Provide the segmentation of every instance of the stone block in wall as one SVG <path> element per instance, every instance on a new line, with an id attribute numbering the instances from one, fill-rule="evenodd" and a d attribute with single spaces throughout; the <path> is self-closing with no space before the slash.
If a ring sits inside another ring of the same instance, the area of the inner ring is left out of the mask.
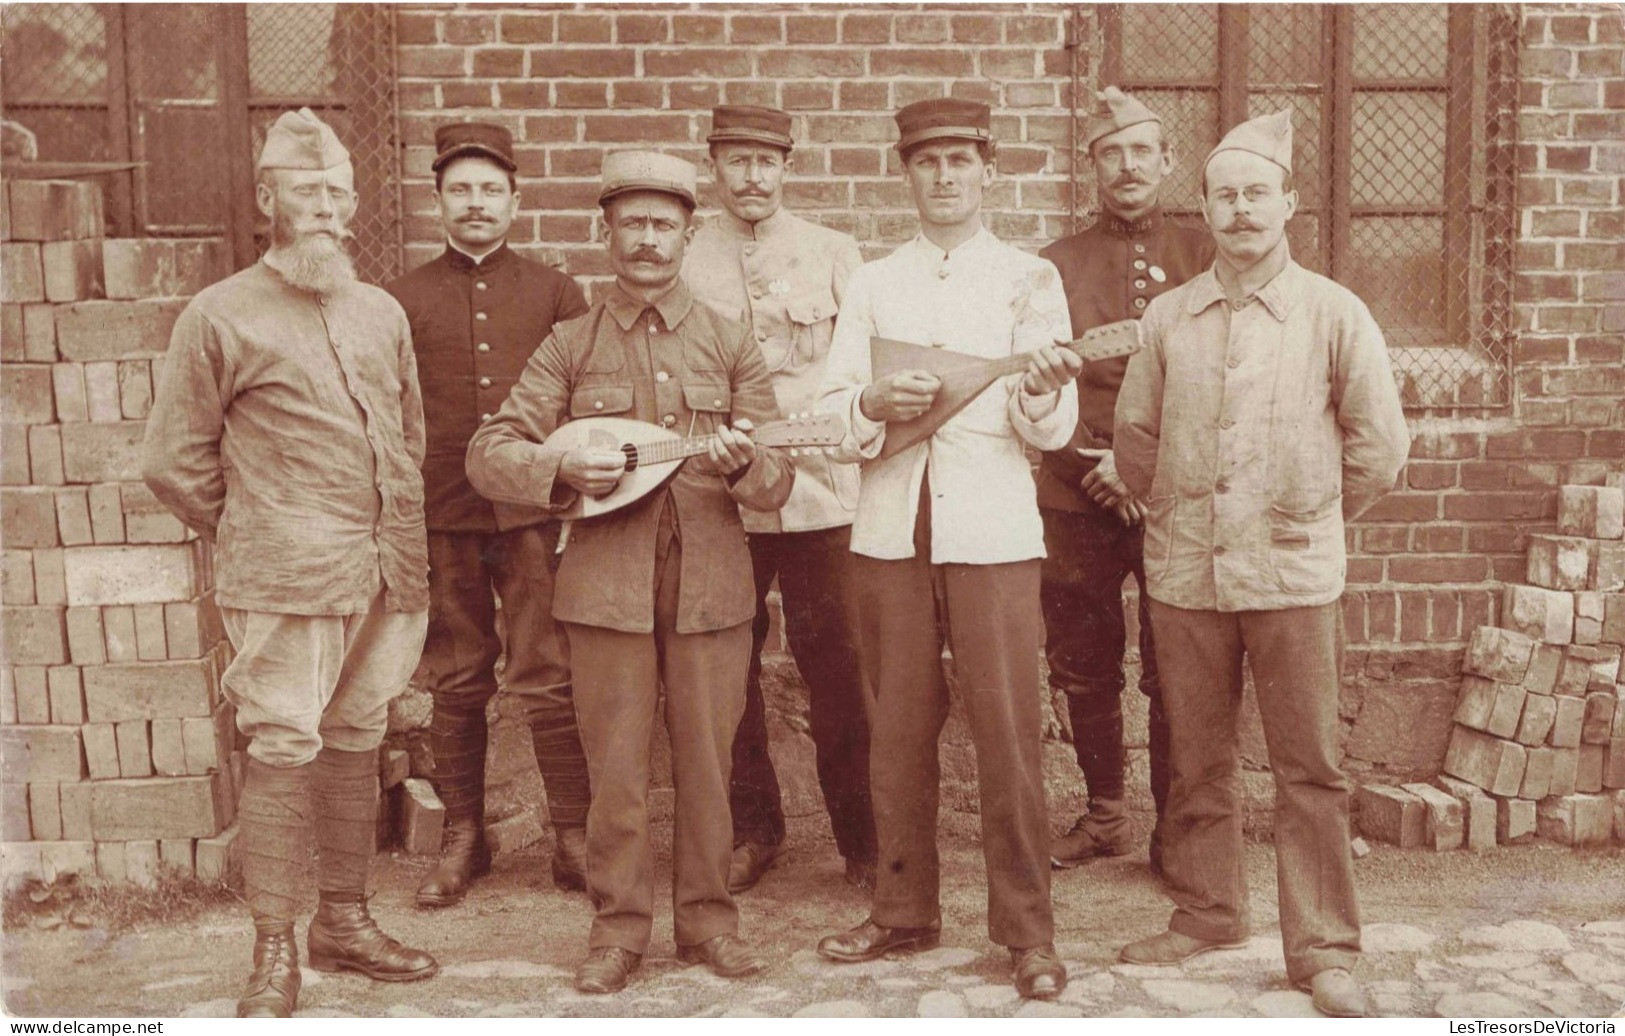
<path id="1" fill-rule="evenodd" d="M 94 182 L 71 180 L 29 180 L 13 179 L 5 188 L 9 203 L 11 240 L 45 242 L 98 238 L 105 233 L 104 202 L 101 187 Z"/>
<path id="2" fill-rule="evenodd" d="M 1519 685 L 1493 682 L 1481 677 L 1469 675 L 1464 677 L 1453 718 L 1457 723 L 1501 737 L 1511 737 L 1516 732 L 1526 694 Z"/>
<path id="3" fill-rule="evenodd" d="M 185 659 L 203 657 L 225 639 L 222 621 L 212 592 L 190 600 L 167 603 L 163 606 L 167 650 L 169 659 Z"/>
<path id="4" fill-rule="evenodd" d="M 1607 745 L 1582 744 L 1578 748 L 1575 789 L 1579 793 L 1600 793 L 1603 788 L 1603 779 L 1606 762 Z"/>
<path id="5" fill-rule="evenodd" d="M 1537 642 L 1526 635 L 1492 626 L 1481 626 L 1475 629 L 1468 645 L 1463 665 L 1464 671 L 1493 681 L 1520 685 L 1525 680 Z"/>
<path id="6" fill-rule="evenodd" d="M 41 782 L 68 782 L 81 780 L 87 775 L 79 728 L 47 725 L 16 725 L 0 727 L 0 780 L 22 784 Z"/>
<path id="7" fill-rule="evenodd" d="M 1605 594 L 1594 591 L 1578 591 L 1574 593 L 1575 611 L 1573 641 L 1576 645 L 1595 645 L 1601 642 L 1604 623 Z"/>
<path id="8" fill-rule="evenodd" d="M 1611 736 L 1615 714 L 1619 700 L 1613 693 L 1588 693 L 1585 699 L 1585 707 L 1580 739 L 1582 743 L 1597 744 L 1607 744 Z"/>
<path id="9" fill-rule="evenodd" d="M 1464 827 L 1464 847 L 1471 851 L 1480 851 L 1494 848 L 1497 843 L 1497 808 L 1495 800 L 1472 784 L 1442 774 L 1435 777 L 1434 782 L 1437 787 L 1457 800 L 1461 807 Z"/>
<path id="10" fill-rule="evenodd" d="M 1527 695 L 1514 739 L 1526 746 L 1536 746 L 1544 744 L 1555 720 L 1557 709 L 1556 699 L 1551 696 Z"/>
<path id="11" fill-rule="evenodd" d="M 1625 593 L 1609 593 L 1604 596 L 1604 607 L 1605 615 L 1602 631 L 1599 638 L 1601 643 L 1617 645 L 1625 645 Z"/>
<path id="12" fill-rule="evenodd" d="M 68 482 L 78 484 L 140 480 L 140 450 L 145 424 L 140 421 L 122 421 L 115 423 L 67 423 L 61 429 L 64 474 Z"/>
<path id="13" fill-rule="evenodd" d="M 1606 593 L 1611 593 L 1625 590 L 1625 541 L 1595 541 L 1592 564 L 1588 580 L 1588 589 Z"/>
<path id="14" fill-rule="evenodd" d="M 45 291 L 41 250 L 37 243 L 25 242 L 0 242 L 0 303 L 41 303 L 45 301 Z"/>
<path id="15" fill-rule="evenodd" d="M 160 874 L 160 860 L 159 845 L 157 839 L 134 838 L 124 843 L 125 880 L 131 884 L 141 887 L 156 887 Z"/>
<path id="16" fill-rule="evenodd" d="M 112 722 L 86 723 L 80 728 L 89 776 L 94 780 L 116 778 L 120 775 L 116 729 Z"/>
<path id="17" fill-rule="evenodd" d="M 14 721 L 21 724 L 44 725 L 50 723 L 48 670 L 42 666 L 17 666 L 13 671 Z"/>
<path id="18" fill-rule="evenodd" d="M 1553 760 L 1552 773 L 1548 784 L 1547 797 L 1559 797 L 1572 794 L 1577 790 L 1579 751 L 1577 747 L 1553 749 Z"/>
<path id="19" fill-rule="evenodd" d="M 163 353 L 167 348 L 175 320 L 188 302 L 187 297 L 126 300 L 93 300 L 57 307 L 55 314 L 55 332 L 57 347 L 63 359 L 80 362 L 110 361 Z"/>
<path id="20" fill-rule="evenodd" d="M 1528 843 L 1535 838 L 1537 829 L 1537 805 L 1535 801 L 1525 798 L 1502 798 L 1493 800 L 1496 805 L 1496 835 L 1498 843 L 1504 845 L 1519 845 Z"/>
<path id="21" fill-rule="evenodd" d="M 7 891 L 15 890 L 28 880 L 50 883 L 68 875 L 76 875 L 88 878 L 96 875 L 96 851 L 94 843 L 87 841 L 57 841 L 51 842 L 19 841 L 0 843 L 0 880 Z"/>
<path id="22" fill-rule="evenodd" d="M 1512 583 L 1503 589 L 1501 616 L 1506 627 L 1549 644 L 1567 644 L 1571 642 L 1573 631 L 1573 598 L 1571 593 Z"/>
<path id="23" fill-rule="evenodd" d="M 1544 799 L 1552 788 L 1552 769 L 1557 763 L 1557 750 L 1549 745 L 1537 745 L 1528 751 L 1524 760 L 1524 780 L 1518 790 L 1518 799 Z"/>
<path id="24" fill-rule="evenodd" d="M 57 782 L 39 782 L 28 785 L 27 815 L 33 839 L 37 841 L 54 841 L 63 839 L 59 786 Z"/>
<path id="25" fill-rule="evenodd" d="M 191 295 L 231 273 L 229 252 L 223 241 L 216 239 L 175 239 L 141 238 L 137 239 L 109 239 L 102 242 L 106 292 L 108 299 L 140 299 Z"/>
<path id="26" fill-rule="evenodd" d="M 25 842 L 33 839 L 29 810 L 28 785 L 22 782 L 5 781 L 0 783 L 0 841 L 11 842 Z"/>
<path id="27" fill-rule="evenodd" d="M 191 877 L 194 872 L 194 840 L 189 838 L 168 838 L 159 840 L 159 854 L 161 866 L 183 876 Z"/>
<path id="28" fill-rule="evenodd" d="M 1448 851 L 1460 848 L 1465 836 L 1465 818 L 1462 804 L 1447 792 L 1427 784 L 1411 783 L 1400 785 L 1402 789 L 1418 797 L 1425 805 L 1424 845 L 1434 851 Z"/>
<path id="29" fill-rule="evenodd" d="M 79 240 L 48 243 L 42 246 L 41 255 L 44 289 L 46 300 L 53 303 L 66 303 L 99 297 L 103 290 L 102 250 L 97 240 Z"/>
<path id="30" fill-rule="evenodd" d="M 215 775 L 102 781 L 91 784 L 92 827 L 97 840 L 116 840 L 212 837 L 226 826 L 220 819 L 215 785 L 220 775 Z"/>
<path id="31" fill-rule="evenodd" d="M 1566 845 L 1579 846 L 1605 845 L 1611 840 L 1613 827 L 1612 804 L 1607 797 L 1591 794 L 1571 794 L 1549 797 L 1540 801 L 1537 807 L 1537 829 L 1540 837 Z"/>
<path id="32" fill-rule="evenodd" d="M 1608 540 L 1618 540 L 1625 536 L 1625 491 L 1607 486 L 1560 486 L 1558 501 L 1558 530 L 1560 534 Z"/>
<path id="33" fill-rule="evenodd" d="M 1620 645 L 1601 643 L 1587 646 L 1574 645 L 1568 649 L 1568 654 L 1586 662 L 1592 669 L 1592 679 L 1599 675 L 1611 683 L 1615 682 L 1619 679 L 1622 669 L 1622 656 L 1625 652 Z"/>
<path id="34" fill-rule="evenodd" d="M 157 718 L 150 721 L 151 757 L 154 772 L 161 776 L 181 776 L 189 774 L 183 739 L 183 719 L 177 718 Z"/>
<path id="35" fill-rule="evenodd" d="M 1525 579 L 1534 586 L 1555 590 L 1568 591 L 1582 590 L 1587 587 L 1591 571 L 1594 541 L 1578 537 L 1535 534 L 1530 536 L 1526 559 Z"/>
<path id="36" fill-rule="evenodd" d="M 1425 842 L 1427 821 L 1427 808 L 1424 802 L 1409 791 L 1385 785 L 1362 785 L 1356 791 L 1355 799 L 1361 833 L 1374 840 L 1407 848 L 1420 846 Z"/>
<path id="37" fill-rule="evenodd" d="M 212 658 L 155 663 L 112 664 L 86 668 L 82 673 L 87 717 L 93 722 L 116 722 L 140 719 L 200 717 L 211 716 L 217 695 L 218 671 Z"/>
<path id="38" fill-rule="evenodd" d="M 59 545 L 58 519 L 54 492 L 48 488 L 21 486 L 13 487 L 0 488 L 0 526 L 4 531 L 5 545 L 11 549 L 47 548 Z M 8 439 L 7 453 L 11 452 L 16 439 Z"/>
<path id="39" fill-rule="evenodd" d="M 1607 743 L 1602 782 L 1603 788 L 1611 790 L 1625 788 L 1625 737 L 1614 737 Z"/>
<path id="40" fill-rule="evenodd" d="M 203 593 L 200 551 L 204 548 L 201 540 L 190 543 L 76 547 L 64 551 L 63 558 L 70 605 L 124 605 L 181 602 L 190 601 Z"/>
<path id="41" fill-rule="evenodd" d="M 1554 696 L 1553 700 L 1558 705 L 1548 737 L 1547 743 L 1556 748 L 1570 748 L 1579 746 L 1585 711 L 1585 699 L 1580 697 Z"/>
<path id="42" fill-rule="evenodd" d="M 147 721 L 137 719 L 120 721 L 114 724 L 119 757 L 119 775 L 125 778 L 140 778 L 149 777 L 153 774 Z"/>
<path id="43" fill-rule="evenodd" d="M 11 363 L 0 367 L 0 411 L 5 413 L 7 421 L 14 424 L 31 425 L 50 424 L 56 420 L 52 382 L 52 368 L 46 364 Z M 14 448 L 14 444 L 8 443 L 7 448 Z"/>
<path id="44" fill-rule="evenodd" d="M 1517 794 L 1522 784 L 1527 752 L 1522 746 L 1456 724 L 1452 730 L 1443 769 L 1446 774 L 1462 779 L 1498 796 L 1512 796 Z"/>

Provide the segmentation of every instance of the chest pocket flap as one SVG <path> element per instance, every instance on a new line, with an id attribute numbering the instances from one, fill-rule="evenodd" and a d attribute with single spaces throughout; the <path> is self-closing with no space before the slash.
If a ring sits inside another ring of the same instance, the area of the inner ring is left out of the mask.
<path id="1" fill-rule="evenodd" d="M 731 387 L 725 384 L 709 383 L 690 383 L 683 386 L 685 403 L 690 410 L 707 413 L 725 415 L 731 413 Z"/>
<path id="2" fill-rule="evenodd" d="M 629 411 L 633 405 L 633 390 L 632 386 L 608 385 L 576 388 L 571 394 L 570 415 L 574 418 L 609 415 Z"/>
<path id="3" fill-rule="evenodd" d="M 836 316 L 837 308 L 832 292 L 825 290 L 792 298 L 788 302 L 786 308 L 788 318 L 792 324 L 811 326 Z"/>

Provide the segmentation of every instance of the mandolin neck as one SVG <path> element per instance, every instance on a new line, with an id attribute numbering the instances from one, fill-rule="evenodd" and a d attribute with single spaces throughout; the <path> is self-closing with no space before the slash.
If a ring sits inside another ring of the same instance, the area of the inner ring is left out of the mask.
<path id="1" fill-rule="evenodd" d="M 669 463 L 706 453 L 712 442 L 716 441 L 717 435 L 707 435 L 681 438 L 650 444 L 641 444 L 636 447 L 636 455 L 638 466 Z"/>

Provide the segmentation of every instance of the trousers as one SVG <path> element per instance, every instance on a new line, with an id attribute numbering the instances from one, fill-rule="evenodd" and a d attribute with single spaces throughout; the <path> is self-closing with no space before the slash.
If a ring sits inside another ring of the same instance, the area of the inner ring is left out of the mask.
<path id="1" fill-rule="evenodd" d="M 761 655 L 769 630 L 768 593 L 776 577 L 779 585 L 786 633 L 793 658 L 808 688 L 811 725 L 818 778 L 839 852 L 847 859 L 874 861 L 876 840 L 869 786 L 869 704 L 858 667 L 850 587 L 849 526 L 821 530 L 749 535 L 757 604 L 743 716 L 734 740 L 730 798 L 735 842 L 781 843 L 785 837 L 785 823 L 777 775 L 770 756 L 761 678 Z"/>
<path id="2" fill-rule="evenodd" d="M 670 741 L 675 792 L 673 912 L 676 942 L 682 947 L 738 931 L 738 911 L 726 884 L 733 844 L 727 798 L 732 744 L 743 710 L 750 641 L 748 622 L 708 633 L 677 633 L 681 544 L 669 522 L 657 533 L 654 632 L 634 633 L 566 622 L 575 677 L 575 702 L 593 790 L 586 822 L 587 874 L 590 891 L 598 905 L 589 938 L 590 948 L 616 947 L 644 954 L 652 934 L 654 875 L 648 811 L 650 743 L 664 685 L 664 720 Z"/>
<path id="3" fill-rule="evenodd" d="M 1352 968 L 1360 951 L 1360 929 L 1349 834 L 1349 782 L 1338 766 L 1338 704 L 1343 645 L 1341 605 L 1230 613 L 1181 609 L 1154 600 L 1151 605 L 1171 734 L 1172 781 L 1163 837 L 1165 878 L 1175 909 L 1169 928 L 1198 939 L 1231 941 L 1247 937 L 1250 921 L 1242 841 L 1237 724 L 1242 694 L 1244 657 L 1251 668 L 1276 792 L 1274 830 L 1283 949 L 1289 978 L 1297 983 L 1328 967 Z"/>

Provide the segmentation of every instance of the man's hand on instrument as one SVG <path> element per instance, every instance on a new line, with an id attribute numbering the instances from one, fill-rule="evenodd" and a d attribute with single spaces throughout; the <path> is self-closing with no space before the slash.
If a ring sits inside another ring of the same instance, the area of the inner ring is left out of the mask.
<path id="1" fill-rule="evenodd" d="M 1131 525 L 1143 519 L 1144 513 L 1143 505 L 1134 500 L 1132 494 L 1116 472 L 1114 455 L 1110 450 L 1090 449 L 1078 449 L 1077 453 L 1084 458 L 1099 458 L 1096 467 L 1083 477 L 1080 484 L 1085 493 L 1100 506 L 1113 511 L 1125 525 Z"/>
<path id="2" fill-rule="evenodd" d="M 734 427 L 719 426 L 708 448 L 709 459 L 721 474 L 729 475 L 749 465 L 756 455 L 756 446 L 747 434 L 754 429 L 749 419 L 740 419 L 734 423 Z"/>
<path id="3" fill-rule="evenodd" d="M 557 478 L 572 488 L 590 497 L 600 497 L 609 493 L 616 487 L 625 469 L 626 456 L 618 450 L 593 449 L 584 447 L 568 451 L 561 460 Z"/>
<path id="4" fill-rule="evenodd" d="M 1071 349 L 1057 346 L 1046 346 L 1031 353 L 1030 365 L 1022 383 L 1027 394 L 1042 396 L 1056 391 L 1076 378 L 1083 365 L 1083 358 Z"/>
<path id="5" fill-rule="evenodd" d="M 863 415 L 874 421 L 907 421 L 919 416 L 928 409 L 941 385 L 940 378 L 922 370 L 910 369 L 896 372 L 880 379 L 864 389 L 859 402 L 860 409 Z"/>

